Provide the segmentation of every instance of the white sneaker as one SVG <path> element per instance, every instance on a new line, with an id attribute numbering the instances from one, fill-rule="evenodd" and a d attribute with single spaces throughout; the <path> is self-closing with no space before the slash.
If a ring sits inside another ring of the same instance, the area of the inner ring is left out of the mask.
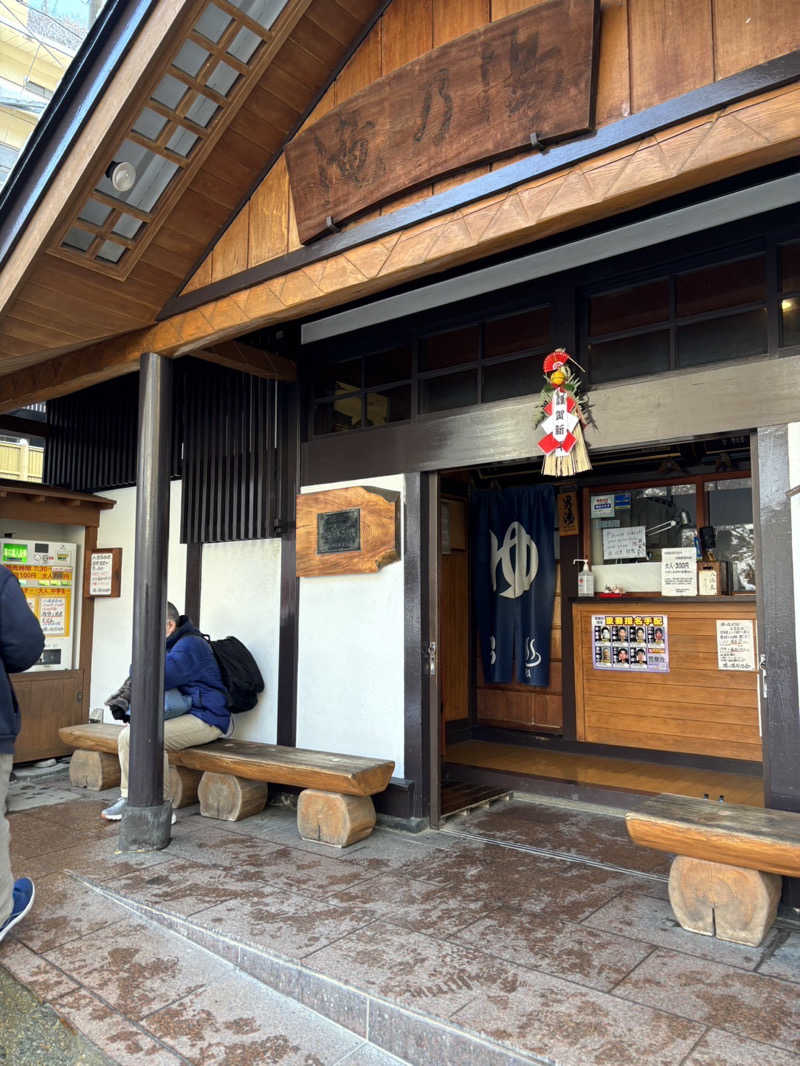
<path id="1" fill-rule="evenodd" d="M 128 802 L 126 797 L 120 797 L 116 802 L 101 812 L 101 817 L 108 821 L 120 821 Z"/>

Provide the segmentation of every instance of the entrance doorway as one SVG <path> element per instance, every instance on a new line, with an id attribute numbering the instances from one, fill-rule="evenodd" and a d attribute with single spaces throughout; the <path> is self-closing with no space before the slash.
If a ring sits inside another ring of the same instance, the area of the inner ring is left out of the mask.
<path id="1" fill-rule="evenodd" d="M 432 680 L 432 758 L 440 772 L 442 817 L 514 790 L 564 800 L 628 807 L 637 795 L 668 792 L 759 806 L 764 806 L 756 648 L 756 566 L 749 436 L 738 435 L 594 457 L 594 470 L 571 482 L 554 483 L 559 498 L 566 497 L 575 514 L 555 529 L 555 589 L 549 638 L 550 666 L 546 685 L 521 682 L 516 666 L 509 676 L 487 681 L 478 612 L 486 606 L 477 594 L 475 508 L 481 494 L 544 483 L 538 461 L 444 471 L 433 480 L 438 487 L 430 508 L 431 561 L 436 547 L 436 581 L 431 583 L 431 607 L 435 600 L 438 668 Z M 664 548 L 695 548 L 700 595 L 677 598 L 662 596 L 661 567 Z M 726 633 L 752 633 L 751 662 L 720 660 Z M 578 571 L 573 559 L 589 558 L 595 578 L 595 597 L 577 597 Z M 622 588 L 621 598 L 603 598 L 606 588 Z M 637 533 L 644 546 L 634 550 L 618 545 L 635 541 Z M 665 647 L 656 647 L 656 629 L 664 633 Z"/>

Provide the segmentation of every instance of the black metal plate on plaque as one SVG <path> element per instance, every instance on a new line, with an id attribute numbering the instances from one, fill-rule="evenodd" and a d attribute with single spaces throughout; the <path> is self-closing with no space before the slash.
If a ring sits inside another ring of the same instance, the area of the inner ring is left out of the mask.
<path id="1" fill-rule="evenodd" d="M 361 551 L 360 524 L 361 508 L 354 508 L 335 512 L 321 513 L 317 515 L 317 554 L 327 554 Z"/>

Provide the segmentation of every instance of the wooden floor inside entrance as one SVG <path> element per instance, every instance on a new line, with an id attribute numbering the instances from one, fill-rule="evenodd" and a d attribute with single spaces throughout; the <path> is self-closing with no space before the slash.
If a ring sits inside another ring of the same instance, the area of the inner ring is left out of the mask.
<path id="1" fill-rule="evenodd" d="M 560 752 L 530 747 L 471 740 L 447 746 L 446 763 L 490 769 L 577 784 L 621 789 L 643 793 L 671 793 L 701 798 L 706 795 L 714 801 L 723 796 L 726 802 L 763 807 L 763 782 L 760 776 L 686 767 L 663 765 L 650 762 L 583 754 Z"/>

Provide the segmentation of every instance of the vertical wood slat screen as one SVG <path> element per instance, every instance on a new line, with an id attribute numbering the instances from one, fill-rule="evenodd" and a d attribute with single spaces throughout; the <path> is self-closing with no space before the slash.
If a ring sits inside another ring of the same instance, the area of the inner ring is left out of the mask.
<path id="1" fill-rule="evenodd" d="M 182 384 L 183 454 L 183 481 L 181 539 L 187 543 L 210 543 L 274 537 L 276 513 L 275 490 L 277 467 L 275 435 L 276 383 L 198 361 L 189 360 Z"/>
<path id="2" fill-rule="evenodd" d="M 64 397 L 47 402 L 47 421 L 52 430 L 46 442 L 43 479 L 45 484 L 83 492 L 93 492 L 130 486 L 136 484 L 138 404 L 139 375 L 135 372 Z"/>
<path id="3" fill-rule="evenodd" d="M 206 543 L 274 537 L 277 514 L 276 383 L 186 357 L 174 365 L 171 477 L 183 477 L 181 539 L 185 543 Z M 85 492 L 99 492 L 136 485 L 139 374 L 133 373 L 48 403 L 48 423 L 53 429 L 45 448 L 44 484 Z"/>

